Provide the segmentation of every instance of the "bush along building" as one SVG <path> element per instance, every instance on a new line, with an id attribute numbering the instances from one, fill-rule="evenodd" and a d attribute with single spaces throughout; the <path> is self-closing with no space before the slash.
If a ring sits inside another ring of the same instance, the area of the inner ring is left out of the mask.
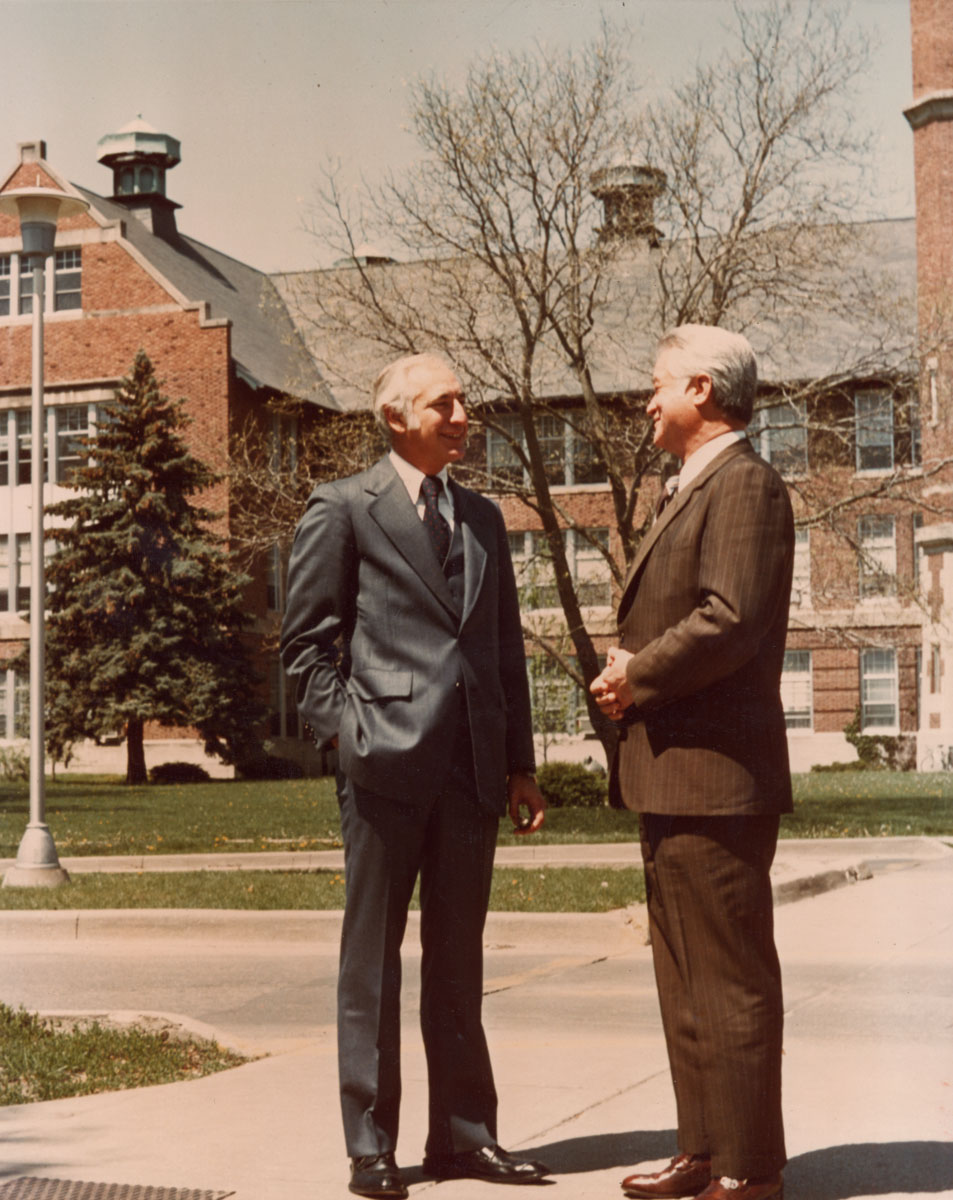
<path id="1" fill-rule="evenodd" d="M 54 253 L 47 265 L 45 328 L 45 384 L 46 504 L 72 495 L 63 485 L 77 462 L 77 439 L 92 433 L 141 349 L 149 356 L 164 394 L 186 400 L 189 449 L 221 478 L 200 500 L 217 514 L 218 532 L 228 537 L 235 513 L 227 473 L 230 438 L 250 420 L 258 422 L 266 435 L 281 420 L 270 407 L 274 398 L 291 395 L 305 404 L 334 405 L 310 359 L 302 352 L 270 279 L 265 275 L 178 232 L 177 205 L 167 192 L 167 176 L 180 160 L 179 142 L 139 121 L 101 139 L 99 161 L 111 172 L 112 186 L 108 197 L 69 183 L 55 170 L 42 140 L 20 144 L 18 161 L 0 185 L 0 191 L 47 186 L 84 198 L 90 206 L 85 214 L 59 222 Z M 22 614 L 29 604 L 30 523 L 31 367 L 32 275 L 21 269 L 19 228 L 14 218 L 0 216 L 0 485 L 6 498 L 0 510 L 0 742 L 18 741 L 27 732 L 28 685 L 8 667 L 29 633 Z M 251 636 L 261 674 L 275 686 L 271 641 L 281 594 L 275 562 L 256 561 L 246 603 L 254 618 Z M 147 760 L 201 759 L 201 743 L 191 730 L 146 728 Z M 77 753 L 76 763 L 105 761 L 88 749 Z"/>

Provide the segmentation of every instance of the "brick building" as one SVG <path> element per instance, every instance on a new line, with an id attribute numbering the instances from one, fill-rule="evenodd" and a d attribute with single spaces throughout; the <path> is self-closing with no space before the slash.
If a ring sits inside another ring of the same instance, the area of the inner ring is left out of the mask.
<path id="1" fill-rule="evenodd" d="M 905 113 L 914 130 L 918 218 L 857 226 L 853 255 L 838 280 L 825 279 L 751 330 L 763 381 L 752 437 L 790 480 L 798 521 L 797 561 L 783 689 L 794 769 L 855 757 L 843 731 L 856 716 L 861 732 L 897 739 L 902 758 L 926 767 L 949 766 L 953 732 L 953 479 L 953 414 L 953 242 L 948 219 L 953 193 L 953 0 L 912 0 L 914 101 Z M 20 161 L 0 190 L 39 181 L 74 191 L 90 202 L 89 214 L 61 224 L 49 270 L 47 348 L 49 499 L 68 464 L 70 437 L 90 426 L 140 345 L 151 355 L 167 393 L 188 396 L 195 451 L 218 467 L 224 464 L 229 434 L 277 395 L 299 398 L 308 413 L 366 408 L 368 383 L 390 354 L 327 333 L 309 297 L 326 272 L 286 273 L 269 278 L 178 233 L 164 177 L 179 159 L 177 142 L 138 123 L 102 140 L 100 160 L 114 172 L 110 198 L 66 185 L 47 162 L 42 142 L 20 146 Z M 0 475 L 8 500 L 0 520 L 0 653 L 10 653 L 26 632 L 19 618 L 28 561 L 29 297 L 18 279 L 16 230 L 0 220 Z M 564 519 L 587 534 L 567 529 L 568 556 L 588 629 L 602 652 L 613 638 L 615 595 L 595 543 L 619 551 L 605 475 L 567 421 L 579 404 L 572 382 L 555 374 L 540 425 Z M 525 618 L 538 628 L 558 630 L 561 618 L 541 544 L 539 516 L 513 496 L 501 495 L 513 556 L 523 584 Z M 642 405 L 648 394 L 654 337 L 634 322 L 612 329 L 604 344 L 627 346 L 626 360 L 604 352 L 593 380 L 599 394 Z M 586 733 L 585 706 L 574 690 L 536 658 L 531 665 L 539 725 L 553 735 Z M 645 203 L 619 254 L 615 283 L 620 295 L 649 296 L 658 236 Z M 263 631 L 277 622 L 281 601 L 281 565 L 274 555 L 260 565 L 248 600 Z M 299 755 L 307 744 L 272 656 L 273 732 L 278 750 Z M 477 431 L 468 458 L 503 478 L 514 468 L 507 442 L 491 430 Z M 421 295 L 420 268 L 367 251 L 360 266 L 387 273 L 394 292 Z M 0 688 L 0 739 L 16 733 L 18 705 L 12 672 Z M 329 387 L 314 364 L 331 361 L 350 382 Z M 218 505 L 228 516 L 230 499 L 224 488 Z M 648 486 L 636 520 L 654 498 Z"/>
<path id="2" fill-rule="evenodd" d="M 46 185 L 82 197 L 90 206 L 85 214 L 59 222 L 54 255 L 48 260 L 45 322 L 46 504 L 63 497 L 62 483 L 72 466 L 75 438 L 91 431 L 140 347 L 150 356 L 164 393 L 188 399 L 189 442 L 195 454 L 219 472 L 226 466 L 230 436 L 250 414 L 267 413 L 268 400 L 279 393 L 333 406 L 309 357 L 302 353 L 269 277 L 178 232 L 175 203 L 167 193 L 166 176 L 179 161 L 179 142 L 138 121 L 101 140 L 99 161 L 112 172 L 112 190 L 108 198 L 66 182 L 49 161 L 42 140 L 19 145 L 19 161 L 0 184 L 0 191 Z M 29 630 L 19 614 L 28 605 L 30 546 L 31 332 L 32 276 L 20 268 L 18 223 L 0 215 L 0 742 L 23 735 L 27 693 L 12 671 L 1 668 L 18 650 Z M 261 633 L 274 618 L 276 565 L 263 564 L 247 597 Z M 150 758 L 199 756 L 201 744 L 187 739 L 183 745 L 146 746 Z M 221 483 L 207 499 L 209 507 L 222 513 L 226 532 L 231 517 L 228 487 Z M 182 731 L 152 730 L 146 738 L 177 741 Z"/>
<path id="3" fill-rule="evenodd" d="M 922 676 L 918 752 L 921 765 L 953 768 L 953 521 L 953 472 L 948 464 L 953 460 L 953 231 L 949 222 L 953 203 L 953 0 L 911 0 L 913 75 L 913 102 L 904 112 L 913 130 L 917 225 L 917 303 L 922 352 L 920 366 L 920 406 L 922 415 L 924 464 L 935 468 L 924 494 L 923 522 L 916 536 L 923 563 L 922 580 L 926 612 L 922 632 Z"/>

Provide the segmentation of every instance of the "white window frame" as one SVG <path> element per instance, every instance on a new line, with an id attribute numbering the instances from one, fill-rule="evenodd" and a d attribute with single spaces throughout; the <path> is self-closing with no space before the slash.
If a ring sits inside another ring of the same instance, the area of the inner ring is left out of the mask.
<path id="1" fill-rule="evenodd" d="M 861 600 L 876 599 L 897 595 L 897 554 L 896 517 L 891 514 L 864 514 L 858 518 L 857 531 L 858 553 L 858 587 Z"/>
<path id="2" fill-rule="evenodd" d="M 808 650 L 785 650 L 781 680 L 781 694 L 786 726 L 789 732 L 808 733 L 813 732 L 813 697 L 812 652 Z"/>
<path id="3" fill-rule="evenodd" d="M 785 476 L 798 476 L 806 474 L 809 468 L 807 415 L 805 400 L 781 402 L 765 406 L 758 410 L 756 432 L 759 454 Z"/>
<path id="4" fill-rule="evenodd" d="M 892 396 L 885 391 L 869 389 L 857 392 L 854 399 L 855 411 L 855 466 L 858 474 L 879 474 L 888 473 L 894 469 L 896 457 L 894 404 Z M 885 461 L 869 461 L 880 457 Z"/>
<path id="5" fill-rule="evenodd" d="M 587 444 L 570 421 L 556 413 L 542 412 L 535 417 L 537 436 L 545 459 L 548 447 L 552 455 L 550 486 L 555 488 L 572 487 L 606 487 L 607 473 L 604 464 L 597 478 L 576 483 L 577 464 L 581 465 Z M 487 426 L 486 457 L 488 474 L 492 477 L 496 475 L 525 487 L 529 482 L 529 476 L 520 459 L 514 443 L 526 451 L 520 414 L 509 413 L 496 416 L 494 420 L 505 432 Z"/>
<path id="6" fill-rule="evenodd" d="M 522 608 L 526 611 L 551 611 L 561 609 L 544 531 L 513 531 L 508 533 L 510 550 Z M 591 539 L 599 540 L 604 546 L 608 546 L 609 530 L 605 527 L 593 527 L 584 533 L 573 529 L 563 531 L 569 568 L 582 608 L 611 608 L 612 601 L 610 576 L 604 556 Z M 553 603 L 528 605 L 524 603 L 526 593 L 535 588 L 552 594 Z M 594 588 L 605 588 L 604 595 L 593 602 L 585 598 L 580 591 L 588 585 Z"/>
<path id="7" fill-rule="evenodd" d="M 899 686 L 897 652 L 895 648 L 869 648 L 860 650 L 861 731 L 865 733 L 891 735 L 899 732 Z"/>
<path id="8" fill-rule="evenodd" d="M 791 598 L 791 606 L 796 607 L 809 607 L 811 603 L 811 575 L 810 530 L 805 527 L 796 527 L 795 532 L 795 548 Z"/>

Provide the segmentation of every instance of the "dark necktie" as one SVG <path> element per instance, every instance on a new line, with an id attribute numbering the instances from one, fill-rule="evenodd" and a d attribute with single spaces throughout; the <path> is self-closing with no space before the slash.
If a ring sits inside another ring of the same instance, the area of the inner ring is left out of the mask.
<path id="1" fill-rule="evenodd" d="M 669 503 L 677 494 L 679 477 L 677 475 L 671 477 L 666 481 L 657 503 L 655 515 L 655 520 L 658 520 L 664 510 Z"/>
<path id="2" fill-rule="evenodd" d="M 424 498 L 424 513 L 423 522 L 431 538 L 439 562 L 443 567 L 449 551 L 451 540 L 451 532 L 449 524 L 439 510 L 438 500 L 443 484 L 438 476 L 425 476 L 422 481 L 420 490 Z"/>

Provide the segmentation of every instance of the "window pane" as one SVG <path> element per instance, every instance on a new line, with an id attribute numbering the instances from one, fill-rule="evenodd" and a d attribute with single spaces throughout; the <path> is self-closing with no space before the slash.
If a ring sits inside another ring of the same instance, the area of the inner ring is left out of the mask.
<path id="1" fill-rule="evenodd" d="M 64 483 L 68 481 L 72 473 L 83 461 L 81 439 L 89 436 L 89 406 L 84 404 L 55 408 L 56 440 L 56 483 Z"/>
<path id="2" fill-rule="evenodd" d="M 806 650 L 787 650 L 784 655 L 783 670 L 781 682 L 781 694 L 787 728 L 812 728 L 812 697 L 811 652 Z"/>
<path id="3" fill-rule="evenodd" d="M 892 469 L 894 464 L 894 419 L 892 398 L 884 393 L 872 392 L 861 392 L 855 398 L 856 464 L 858 471 Z"/>
<path id="4" fill-rule="evenodd" d="M 898 691 L 896 653 L 894 649 L 868 649 L 861 652 L 861 681 L 862 729 L 895 728 L 898 724 L 898 714 L 897 697 Z"/>
<path id="5" fill-rule="evenodd" d="M 77 248 L 57 251 L 55 256 L 54 291 L 54 310 L 59 311 L 81 308 L 81 251 Z"/>
<path id="6" fill-rule="evenodd" d="M 859 569 L 860 597 L 895 595 L 897 590 L 897 568 L 895 520 L 891 515 L 864 515 L 858 521 Z"/>
<path id="7" fill-rule="evenodd" d="M 487 469 L 489 475 L 504 484 L 516 485 L 523 481 L 523 469 L 514 442 L 522 444 L 521 427 L 518 416 L 502 416 L 494 418 L 501 430 L 487 428 Z"/>
<path id="8" fill-rule="evenodd" d="M 12 255 L 0 255 L 0 316 L 10 316 L 11 279 L 12 273 Z"/>
<path id="9" fill-rule="evenodd" d="M 806 407 L 803 402 L 772 405 L 759 411 L 759 424 L 761 429 L 760 446 L 761 455 L 783 474 L 796 474 L 806 472 L 808 464 L 808 434 L 806 420 Z"/>

